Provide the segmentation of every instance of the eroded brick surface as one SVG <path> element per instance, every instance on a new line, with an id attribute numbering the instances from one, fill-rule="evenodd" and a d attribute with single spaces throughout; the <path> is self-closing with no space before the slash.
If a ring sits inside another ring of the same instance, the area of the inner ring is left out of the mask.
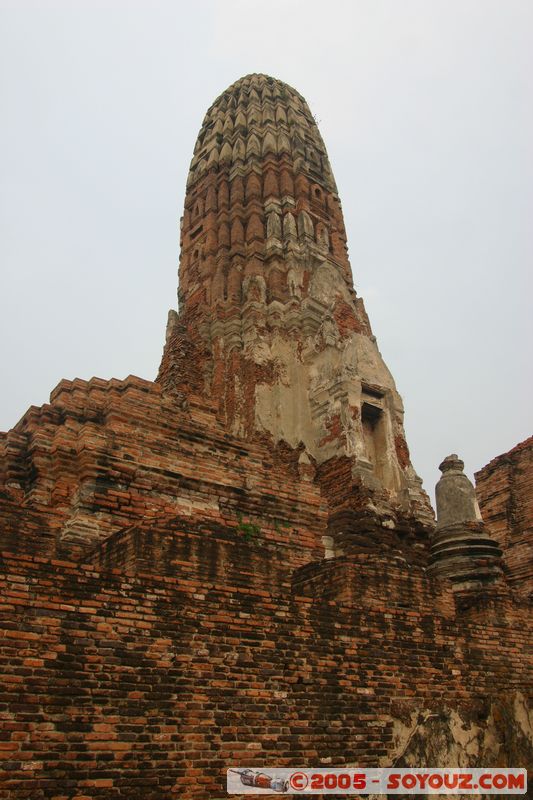
<path id="1" fill-rule="evenodd" d="M 504 554 L 504 562 L 508 577 L 517 591 L 526 596 L 533 597 L 533 436 L 508 452 L 497 457 L 475 475 L 476 481 L 476 491 L 482 515 L 490 530 L 492 536 L 499 542 Z"/>

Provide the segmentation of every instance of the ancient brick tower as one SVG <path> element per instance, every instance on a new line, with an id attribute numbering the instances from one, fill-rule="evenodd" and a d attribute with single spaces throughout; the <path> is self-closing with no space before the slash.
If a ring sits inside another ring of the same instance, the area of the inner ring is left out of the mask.
<path id="1" fill-rule="evenodd" d="M 402 403 L 376 346 L 361 302 L 353 289 L 339 202 L 322 141 L 303 98 L 285 84 L 257 74 L 240 80 L 217 100 L 205 118 L 192 163 L 183 220 L 179 313 L 171 312 L 159 379 L 62 380 L 45 405 L 30 408 L 13 429 L 0 436 L 0 800 L 215 800 L 224 796 L 227 767 L 324 766 L 529 766 L 533 763 L 531 626 L 530 481 L 525 474 L 533 449 L 530 440 L 484 470 L 483 499 L 495 532 L 479 518 L 473 488 L 455 454 L 443 460 L 438 492 L 438 526 L 410 462 L 402 426 Z"/>
<path id="2" fill-rule="evenodd" d="M 306 101 L 288 85 L 261 74 L 240 79 L 216 100 L 204 119 L 189 172 L 183 220 L 180 268 L 180 315 L 170 314 L 166 348 L 158 380 L 166 387 L 188 395 L 193 391 L 216 400 L 220 419 L 236 434 L 249 439 L 256 431 L 298 450 L 301 470 L 328 464 L 320 471 L 324 481 L 345 459 L 343 477 L 360 504 L 430 521 L 433 513 L 411 464 L 403 430 L 403 407 L 391 376 L 380 355 L 362 302 L 354 290 L 341 207 L 324 144 Z"/>

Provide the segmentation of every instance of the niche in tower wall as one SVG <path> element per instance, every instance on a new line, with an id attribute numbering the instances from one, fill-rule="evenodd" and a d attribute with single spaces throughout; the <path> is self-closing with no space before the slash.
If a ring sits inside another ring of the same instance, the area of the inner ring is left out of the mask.
<path id="1" fill-rule="evenodd" d="M 383 478 L 383 464 L 386 446 L 385 437 L 384 414 L 382 408 L 369 402 L 363 402 L 361 409 L 361 416 L 366 457 L 371 466 L 376 477 Z"/>

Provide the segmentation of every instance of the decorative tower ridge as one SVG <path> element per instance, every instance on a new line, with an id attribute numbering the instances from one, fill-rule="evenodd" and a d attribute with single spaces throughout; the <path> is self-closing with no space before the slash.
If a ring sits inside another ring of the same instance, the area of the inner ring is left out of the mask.
<path id="1" fill-rule="evenodd" d="M 288 85 L 265 75 L 248 75 L 230 86 L 208 109 L 197 140 L 189 172 L 182 225 L 179 273 L 179 314 L 170 311 L 166 345 L 158 379 L 166 391 L 200 395 L 213 403 L 230 431 L 246 439 L 261 433 L 300 451 L 300 471 L 308 477 L 333 459 L 349 459 L 350 484 L 359 486 L 374 509 L 400 508 L 409 515 L 431 519 L 430 505 L 410 462 L 403 429 L 403 406 L 392 377 L 379 352 L 362 300 L 354 290 L 341 206 L 324 143 L 305 99 Z"/>

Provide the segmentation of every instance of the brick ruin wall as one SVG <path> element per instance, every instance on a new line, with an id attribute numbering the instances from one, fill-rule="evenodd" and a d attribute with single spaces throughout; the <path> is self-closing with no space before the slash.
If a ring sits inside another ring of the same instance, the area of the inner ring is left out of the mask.
<path id="1" fill-rule="evenodd" d="M 1 436 L 2 588 L 0 754 L 3 764 L 0 798 L 12 800 L 224 798 L 224 774 L 227 766 L 378 765 L 531 765 L 531 668 L 528 607 L 504 582 L 476 595 L 454 596 L 448 583 L 426 573 L 428 546 L 419 530 L 388 530 L 340 492 L 335 513 L 329 511 L 319 488 L 344 484 L 345 460 L 332 460 L 313 483 L 291 455 L 265 441 L 244 442 L 229 435 L 203 400 L 164 397 L 157 384 L 131 377 L 124 381 L 62 381 L 46 407 L 30 409 L 13 431 Z M 344 555 L 324 559 L 324 540 L 334 536 Z"/>
<path id="2" fill-rule="evenodd" d="M 3 761 L 1 800 L 225 798 L 224 777 L 227 766 L 378 765 L 531 765 L 531 649 L 528 607 L 504 583 L 473 595 L 454 595 L 448 583 L 427 574 L 427 547 L 416 530 L 390 531 L 339 494 L 337 513 L 329 514 L 318 485 L 298 473 L 294 459 L 264 442 L 243 442 L 228 435 L 202 401 L 163 398 L 156 384 L 130 377 L 125 381 L 62 382 L 47 407 L 31 409 L 14 430 L 3 436 L 1 601 L 3 621 L 0 642 L 0 757 Z M 324 536 L 335 535 L 345 555 L 324 559 Z M 334 459 L 322 485 L 341 481 L 346 464 Z"/>
<path id="3" fill-rule="evenodd" d="M 504 567 L 509 580 L 517 592 L 525 596 L 533 597 L 533 438 L 532 436 L 508 452 L 497 457 L 475 475 L 476 483 L 476 491 L 482 515 L 490 530 L 491 534 L 499 543 L 503 551 Z"/>
<path id="4" fill-rule="evenodd" d="M 113 568 L 4 553 L 1 564 L 2 609 L 6 616 L 0 654 L 4 675 L 0 697 L 2 732 L 0 751 L 7 777 L 0 786 L 0 798 L 130 798 L 221 798 L 225 796 L 225 771 L 228 766 L 379 765 L 439 764 L 522 765 L 529 763 L 527 697 L 531 684 L 531 663 L 524 656 L 531 644 L 526 633 L 527 611 L 503 597 L 479 597 L 475 605 L 457 610 L 449 586 L 427 578 L 423 569 L 366 554 L 317 563 L 294 572 L 258 543 L 199 537 L 194 541 L 173 542 L 189 559 L 176 559 L 170 576 L 150 574 L 146 551 L 135 571 L 135 541 L 130 541 L 128 567 Z M 155 572 L 165 533 L 153 541 Z M 205 564 L 213 564 L 211 575 L 205 573 Z M 170 527 L 169 538 L 180 538 Z"/>

